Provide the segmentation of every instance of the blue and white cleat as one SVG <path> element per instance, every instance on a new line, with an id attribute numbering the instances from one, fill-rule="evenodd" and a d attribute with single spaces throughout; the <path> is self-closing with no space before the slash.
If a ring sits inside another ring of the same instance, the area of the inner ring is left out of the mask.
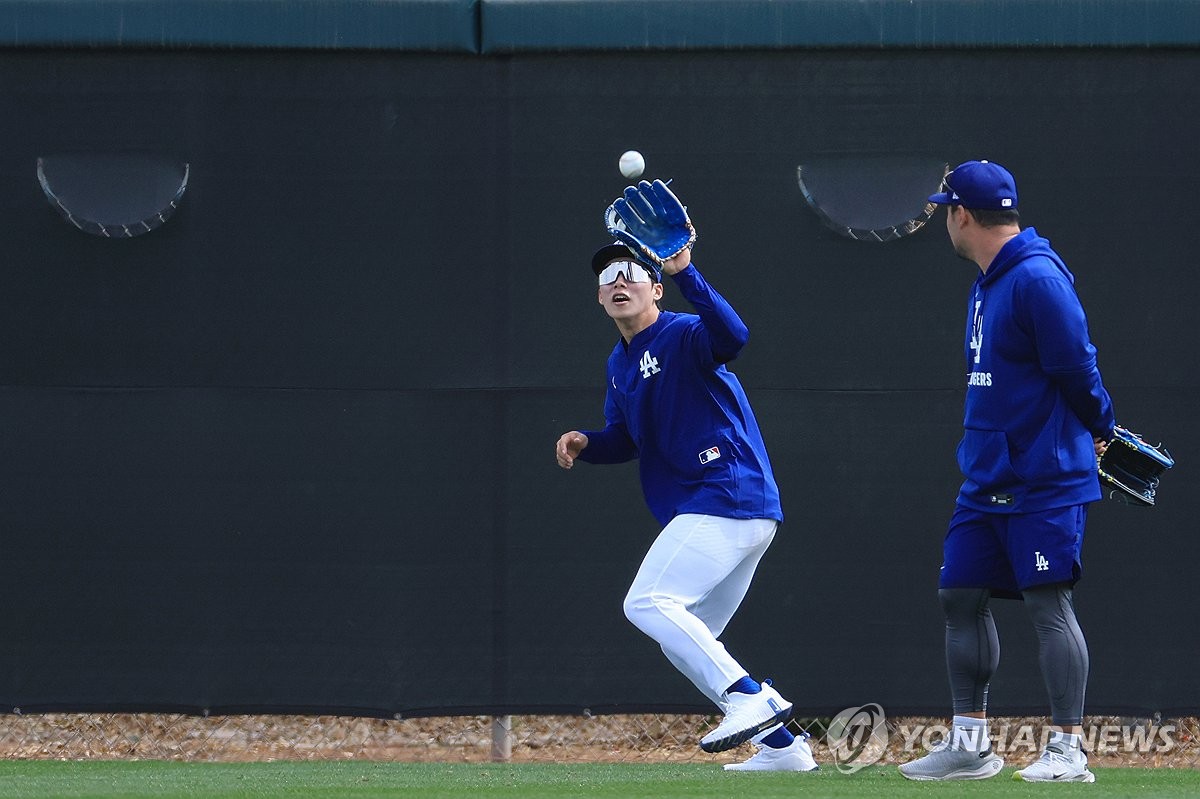
<path id="1" fill-rule="evenodd" d="M 700 746 L 703 751 L 711 753 L 722 752 L 737 746 L 776 725 L 787 722 L 791 718 L 793 705 L 781 697 L 768 681 L 763 681 L 759 694 L 749 694 L 734 692 L 723 695 L 726 714 L 720 724 L 701 739 Z"/>
<path id="2" fill-rule="evenodd" d="M 778 771 L 811 772 L 819 769 L 807 740 L 809 737 L 808 733 L 802 733 L 788 746 L 781 748 L 772 748 L 756 741 L 763 733 L 751 740 L 759 750 L 746 761 L 724 765 L 724 771 Z"/>

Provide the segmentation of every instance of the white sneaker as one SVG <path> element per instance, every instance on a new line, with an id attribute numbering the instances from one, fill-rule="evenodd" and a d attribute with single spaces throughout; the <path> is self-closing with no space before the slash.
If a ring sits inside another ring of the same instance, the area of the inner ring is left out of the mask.
<path id="1" fill-rule="evenodd" d="M 923 757 L 898 767 L 901 775 L 911 780 L 923 781 L 976 780 L 991 778 L 999 773 L 1003 766 L 1003 760 L 992 751 L 991 747 L 981 753 L 951 748 L 947 742 L 941 742 Z"/>
<path id="2" fill-rule="evenodd" d="M 807 742 L 808 734 L 804 733 L 794 740 L 789 746 L 781 748 L 772 748 L 760 743 L 754 744 L 758 749 L 755 755 L 743 762 L 723 765 L 724 771 L 788 771 L 805 772 L 816 771 L 819 767 L 812 755 L 811 748 Z"/>
<path id="3" fill-rule="evenodd" d="M 1087 767 L 1087 756 L 1080 750 L 1075 750 L 1074 754 L 1068 753 L 1060 744 L 1051 744 L 1043 752 L 1039 759 L 1029 766 L 1014 773 L 1013 779 L 1018 781 L 1035 782 L 1079 782 L 1090 783 L 1095 782 L 1095 776 Z"/>
<path id="4" fill-rule="evenodd" d="M 727 705 L 726 714 L 720 724 L 701 739 L 700 746 L 703 751 L 711 753 L 725 751 L 739 745 L 771 727 L 790 720 L 793 704 L 784 700 L 768 681 L 763 681 L 760 692 L 755 694 L 733 693 L 724 694 L 723 698 Z"/>

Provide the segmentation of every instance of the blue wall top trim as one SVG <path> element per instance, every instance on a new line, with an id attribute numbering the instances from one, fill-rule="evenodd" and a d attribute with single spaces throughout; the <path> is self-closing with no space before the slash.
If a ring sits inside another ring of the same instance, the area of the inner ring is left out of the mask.
<path id="1" fill-rule="evenodd" d="M 1127 47 L 1194 46 L 1200 42 L 1200 3 L 1196 0 L 894 0 L 598 0 L 482 0 L 482 47 L 484 52 L 535 50 L 772 49 L 812 47 L 925 48 L 1005 47 Z"/>
<path id="2" fill-rule="evenodd" d="M 807 0 L 0 0 L 0 47 L 233 48 L 358 49 L 502 53 L 527 51 L 852 48 L 1121 47 L 1200 47 L 1200 0 Z"/>
<path id="3" fill-rule="evenodd" d="M 478 51 L 478 0 L 0 0 L 0 47 L 121 47 L 166 49 L 196 47 L 241 48 L 390 49 L 420 51 Z"/>

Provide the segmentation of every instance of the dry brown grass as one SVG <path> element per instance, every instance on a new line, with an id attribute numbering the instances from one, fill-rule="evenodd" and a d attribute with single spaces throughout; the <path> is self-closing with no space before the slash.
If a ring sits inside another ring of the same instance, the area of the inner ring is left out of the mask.
<path id="1" fill-rule="evenodd" d="M 0 715 L 0 759 L 120 759 L 202 761 L 255 761 L 351 759 L 406 762 L 487 762 L 494 759 L 492 717 L 477 716 L 387 720 L 324 716 L 233 716 L 203 717 L 174 714 L 72 714 Z M 749 745 L 717 756 L 701 753 L 695 742 L 717 721 L 714 716 L 641 714 L 605 716 L 520 716 L 511 718 L 511 761 L 516 762 L 728 762 L 743 759 L 753 751 Z M 1163 735 L 1151 736 L 1154 744 L 1143 749 L 1121 745 L 1120 736 L 1149 723 L 1149 719 L 1088 718 L 1088 725 L 1107 726 L 1115 738 L 1091 746 L 1092 764 L 1196 768 L 1200 763 L 1200 720 L 1195 717 L 1162 721 L 1176 727 L 1167 734 L 1173 746 L 1163 746 Z M 1038 754 L 1045 718 L 993 718 L 992 734 L 1004 755 L 1013 765 L 1031 760 Z M 904 750 L 904 738 L 919 726 L 943 725 L 947 720 L 936 718 L 889 718 L 889 745 L 880 763 L 903 763 L 915 754 Z M 822 740 L 824 728 L 820 720 L 807 720 L 818 762 L 833 760 Z M 1021 739 L 1022 725 L 1030 726 Z"/>

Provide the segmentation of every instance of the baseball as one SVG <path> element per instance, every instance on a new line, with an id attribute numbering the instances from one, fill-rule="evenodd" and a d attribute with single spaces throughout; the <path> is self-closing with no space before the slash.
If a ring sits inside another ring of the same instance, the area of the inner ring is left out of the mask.
<path id="1" fill-rule="evenodd" d="M 630 150 L 622 154 L 619 160 L 619 168 L 623 176 L 631 179 L 639 177 L 643 174 L 645 167 L 645 162 L 641 153 L 635 150 Z"/>

